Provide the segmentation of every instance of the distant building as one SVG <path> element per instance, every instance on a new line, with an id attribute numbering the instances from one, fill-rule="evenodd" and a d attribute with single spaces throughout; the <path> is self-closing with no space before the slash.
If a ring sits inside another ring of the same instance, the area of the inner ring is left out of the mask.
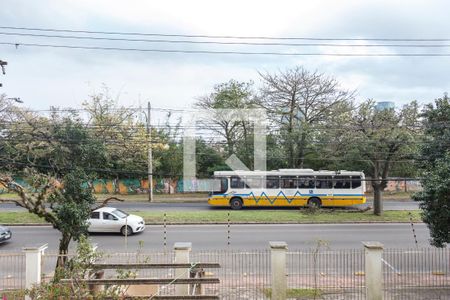
<path id="1" fill-rule="evenodd" d="M 375 105 L 375 110 L 379 111 L 387 109 L 394 109 L 395 107 L 395 106 L 394 102 L 386 101 L 382 101 L 384 102 L 377 102 L 376 107 Z"/>

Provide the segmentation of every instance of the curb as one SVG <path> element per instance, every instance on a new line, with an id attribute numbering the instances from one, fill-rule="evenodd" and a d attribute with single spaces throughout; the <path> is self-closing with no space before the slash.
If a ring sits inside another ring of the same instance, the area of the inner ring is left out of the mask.
<path id="1" fill-rule="evenodd" d="M 284 224 L 291 225 L 312 225 L 317 224 L 321 225 L 326 224 L 385 224 L 408 224 L 412 222 L 406 221 L 363 221 L 349 222 L 345 221 L 343 222 L 287 222 L 229 222 L 207 222 L 166 222 L 166 225 L 226 225 L 230 224 L 231 225 L 286 225 Z M 51 227 L 52 225 L 48 223 L 5 223 L 1 225 L 12 227 L 15 226 L 29 226 L 42 227 L 46 226 Z M 147 223 L 144 225 L 165 225 L 161 222 L 152 222 L 151 223 Z M 423 222 L 413 222 L 413 224 L 423 224 Z"/>

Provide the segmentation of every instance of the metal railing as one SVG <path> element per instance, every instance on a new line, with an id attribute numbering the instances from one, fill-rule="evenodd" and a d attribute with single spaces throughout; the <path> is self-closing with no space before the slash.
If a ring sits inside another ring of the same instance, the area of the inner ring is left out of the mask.
<path id="1" fill-rule="evenodd" d="M 3 299 L 3 297 L 9 297 L 6 299 L 21 299 L 18 297 L 14 296 L 15 291 L 19 291 L 25 288 L 25 256 L 23 253 L 11 252 L 0 252 L 0 299 Z"/>
<path id="2" fill-rule="evenodd" d="M 270 250 L 248 250 L 244 251 L 234 250 L 216 250 L 212 251 L 200 251 L 191 253 L 191 261 L 213 262 L 220 263 L 221 269 L 214 270 L 215 274 L 205 274 L 220 278 L 220 285 L 205 285 L 205 291 L 209 294 L 218 294 L 221 299 L 265 299 L 270 286 L 270 276 L 271 272 L 270 259 Z"/>
<path id="3" fill-rule="evenodd" d="M 311 248 L 304 250 L 290 250 L 286 252 L 287 297 L 297 298 L 306 297 L 320 299 L 366 299 L 365 272 L 365 253 L 363 248 L 359 249 L 336 250 Z M 407 249 L 389 249 L 384 249 L 382 258 L 383 272 L 383 287 L 384 299 L 450 299 L 450 249 L 425 248 Z M 220 284 L 206 284 L 202 286 L 206 294 L 217 294 L 223 299 L 269 299 L 271 291 L 271 250 L 238 250 L 226 249 L 228 250 L 190 251 L 190 262 L 219 263 L 221 268 L 209 270 L 205 269 L 204 278 L 215 277 L 220 278 Z M 15 252 L 0 252 L 0 297 L 7 292 L 25 288 L 25 254 Z M 97 263 L 174 263 L 175 252 L 171 251 L 153 252 L 105 253 Z M 128 275 L 140 278 L 175 278 L 174 269 L 144 269 Z M 51 278 L 59 254 L 46 251 L 42 258 L 42 279 L 47 280 Z M 105 270 L 105 278 L 116 278 L 121 275 L 116 270 Z M 169 285 L 162 290 L 160 295 L 174 295 L 174 286 Z M 74 254 L 68 254 L 69 259 Z"/>
<path id="4" fill-rule="evenodd" d="M 383 255 L 383 268 L 384 298 L 387 299 L 450 299 L 450 249 L 446 248 L 439 249 L 437 248 L 415 248 L 413 249 L 385 249 Z"/>
<path id="5" fill-rule="evenodd" d="M 364 253 L 363 249 L 331 250 L 327 250 L 309 249 L 311 250 L 291 251 L 287 253 L 288 293 L 288 295 L 304 295 L 319 299 L 326 295 L 330 300 L 334 294 L 337 299 L 365 299 L 364 270 L 365 270 Z"/>

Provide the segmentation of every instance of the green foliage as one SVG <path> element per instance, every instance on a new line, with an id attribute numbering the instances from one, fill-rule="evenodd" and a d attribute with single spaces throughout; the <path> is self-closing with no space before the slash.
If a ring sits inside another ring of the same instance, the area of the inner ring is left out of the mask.
<path id="1" fill-rule="evenodd" d="M 253 103 L 252 96 L 252 82 L 240 82 L 233 79 L 227 82 L 219 84 L 214 86 L 214 90 L 212 94 L 214 101 L 210 107 L 216 109 L 224 109 L 228 108 L 232 109 L 247 108 Z"/>
<path id="2" fill-rule="evenodd" d="M 55 119 L 49 123 L 48 138 L 52 141 L 44 157 L 43 155 L 37 163 L 45 166 L 50 165 L 56 170 L 58 175 L 63 175 L 76 168 L 82 168 L 92 173 L 94 170 L 103 168 L 106 162 L 106 150 L 104 144 L 93 136 L 82 122 L 81 120 L 68 117 L 61 119 Z M 41 172 L 46 172 L 47 170 L 41 168 Z"/>
<path id="3" fill-rule="evenodd" d="M 412 165 L 408 162 L 400 163 L 412 158 L 412 153 L 416 152 L 417 136 L 418 107 L 416 101 L 406 105 L 400 110 L 389 109 L 379 110 L 375 109 L 375 102 L 370 99 L 360 106 L 360 108 L 353 115 L 349 126 L 344 126 L 339 134 L 343 140 L 344 144 L 341 150 L 348 161 L 360 160 L 359 165 L 360 169 L 364 170 L 366 174 L 373 178 L 380 178 L 385 179 L 389 174 L 393 165 Z"/>
<path id="4" fill-rule="evenodd" d="M 104 149 L 103 155 L 106 157 L 102 162 L 100 169 L 108 171 L 99 171 L 98 174 L 105 178 L 120 178 L 134 177 L 141 172 L 141 175 L 146 174 L 147 160 L 147 137 L 145 120 L 140 120 L 141 112 L 134 109 L 129 109 L 118 104 L 117 100 L 112 99 L 107 88 L 105 86 L 102 92 L 91 96 L 82 104 L 88 113 L 88 123 L 89 133 L 92 138 L 101 143 Z M 158 132 L 154 130 L 151 134 L 158 140 Z M 155 160 L 155 165 L 159 162 Z M 151 144 L 154 146 L 158 144 Z"/>
<path id="5" fill-rule="evenodd" d="M 443 96 L 445 97 L 435 100 L 435 107 L 431 104 L 427 106 L 423 114 L 425 130 L 425 142 L 420 150 L 421 158 L 417 165 L 422 169 L 421 182 L 423 190 L 413 196 L 413 199 L 420 202 L 420 206 L 423 210 L 422 217 L 423 221 L 427 224 L 430 230 L 431 240 L 431 244 L 438 247 L 443 247 L 450 242 L 450 140 L 450 101 L 447 95 Z"/>
<path id="6" fill-rule="evenodd" d="M 205 130 L 210 130 L 225 140 L 225 144 L 223 148 L 227 155 L 237 154 L 244 164 L 250 168 L 253 168 L 253 124 L 247 120 L 230 120 L 234 113 L 224 110 L 229 109 L 236 110 L 254 108 L 256 107 L 255 97 L 252 88 L 253 83 L 239 82 L 231 79 L 230 81 L 214 86 L 213 92 L 199 98 L 195 104 L 195 107 L 204 110 L 210 114 L 201 121 L 201 125 Z M 219 169 L 215 167 L 211 169 Z"/>
<path id="7" fill-rule="evenodd" d="M 421 182 L 423 190 L 413 196 L 413 200 L 420 201 L 420 207 L 423 211 L 422 216 L 423 221 L 427 224 L 430 230 L 431 239 L 431 244 L 438 247 L 444 247 L 446 243 L 450 243 L 450 157 L 450 152 L 448 151 L 444 157 L 434 160 L 432 169 L 428 168 L 423 172 Z"/>
<path id="8" fill-rule="evenodd" d="M 91 206 L 95 203 L 96 199 L 93 195 L 91 187 L 86 184 L 90 178 L 80 169 L 75 169 L 64 176 L 62 183 L 64 188 L 61 190 L 56 190 L 50 194 L 47 202 L 52 206 L 52 214 L 54 214 L 56 221 L 55 227 L 63 233 L 67 234 L 77 240 L 84 234 L 86 234 L 88 225 L 87 223 L 91 210 Z"/>
<path id="9" fill-rule="evenodd" d="M 58 268 L 55 273 L 55 275 L 51 281 L 47 283 L 42 283 L 33 287 L 32 289 L 28 291 L 28 295 L 33 299 L 57 300 L 62 299 L 102 299 L 91 294 L 89 287 L 81 279 L 86 279 L 91 275 L 93 268 L 93 263 L 102 256 L 102 254 L 94 250 L 85 235 L 81 236 L 80 237 L 77 248 L 76 255 L 68 261 L 67 265 L 63 268 Z M 61 279 L 71 279 L 71 283 L 63 283 Z"/>
<path id="10" fill-rule="evenodd" d="M 213 148 L 208 145 L 202 140 L 198 139 L 196 142 L 196 149 L 197 159 L 196 157 L 197 165 L 197 177 L 202 178 L 210 178 L 213 174 L 214 171 L 221 170 L 225 170 L 229 168 L 226 165 L 222 156 Z"/>
<path id="11" fill-rule="evenodd" d="M 450 99 L 447 94 L 442 98 L 440 98 L 435 101 L 435 105 L 431 104 L 427 105 L 424 110 L 422 116 L 424 118 L 423 123 L 425 130 L 425 140 L 420 150 L 421 158 L 421 162 L 420 167 L 425 168 L 429 167 L 432 168 L 437 160 L 442 159 L 450 150 L 449 141 L 450 143 Z"/>
<path id="12" fill-rule="evenodd" d="M 18 194 L 18 199 L 13 201 L 18 205 L 48 222 L 56 229 L 61 232 L 61 237 L 59 245 L 59 254 L 66 254 L 72 239 L 78 240 L 81 236 L 87 232 L 89 215 L 96 200 L 92 193 L 93 193 L 91 186 L 87 183 L 90 179 L 82 169 L 77 168 L 65 174 L 61 181 L 47 175 L 39 173 L 31 169 L 25 169 L 29 186 L 24 188 L 9 177 L 4 177 L 0 176 L 0 184 L 7 186 L 10 191 Z M 65 265 L 67 259 L 62 256 L 58 260 L 57 267 L 61 267 Z"/>

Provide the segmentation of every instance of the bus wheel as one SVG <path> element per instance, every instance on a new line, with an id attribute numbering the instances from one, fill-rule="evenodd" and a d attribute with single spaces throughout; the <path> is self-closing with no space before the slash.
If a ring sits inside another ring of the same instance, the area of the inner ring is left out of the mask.
<path id="1" fill-rule="evenodd" d="M 230 205 L 233 210 L 237 210 L 241 209 L 243 205 L 242 201 L 243 200 L 237 197 L 235 197 L 230 200 Z"/>
<path id="2" fill-rule="evenodd" d="M 320 199 L 316 197 L 313 197 L 308 200 L 308 206 L 311 207 L 320 208 L 322 204 L 321 200 Z"/>

